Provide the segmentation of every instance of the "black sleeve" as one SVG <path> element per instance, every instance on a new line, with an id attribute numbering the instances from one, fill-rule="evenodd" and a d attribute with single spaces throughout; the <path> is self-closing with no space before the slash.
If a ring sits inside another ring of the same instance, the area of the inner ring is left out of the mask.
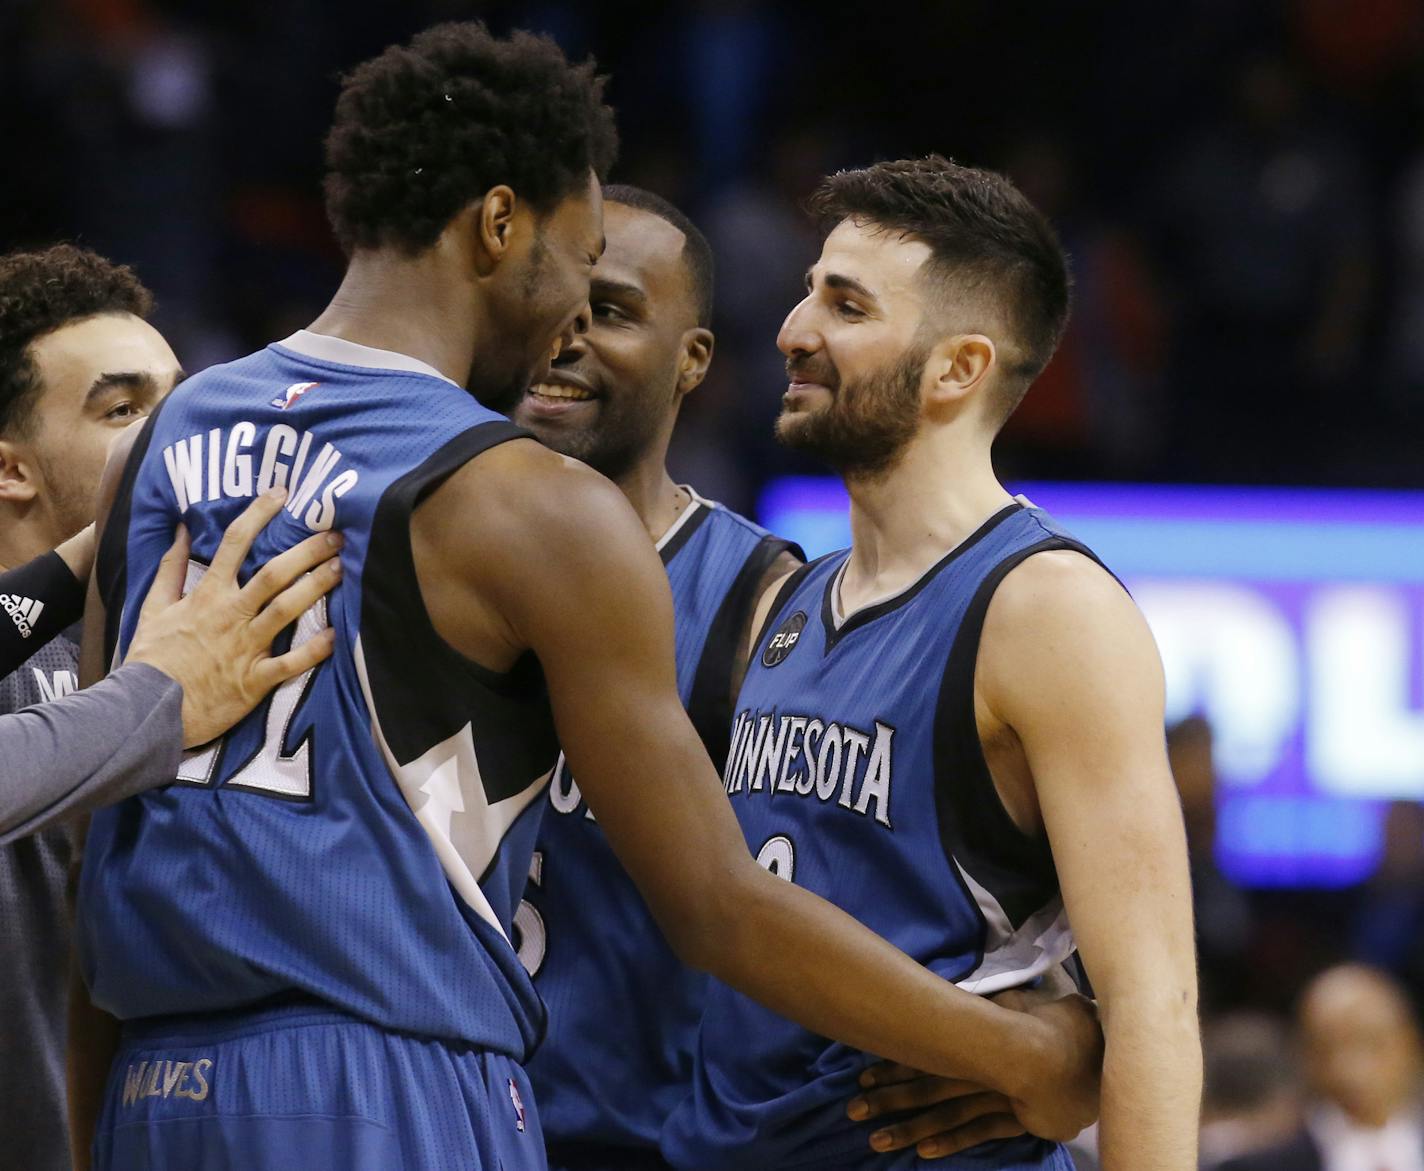
<path id="1" fill-rule="evenodd" d="M 78 580 L 57 552 L 49 552 L 18 568 L 0 573 L 0 677 L 8 676 L 53 638 L 80 620 L 83 614 L 86 586 Z"/>

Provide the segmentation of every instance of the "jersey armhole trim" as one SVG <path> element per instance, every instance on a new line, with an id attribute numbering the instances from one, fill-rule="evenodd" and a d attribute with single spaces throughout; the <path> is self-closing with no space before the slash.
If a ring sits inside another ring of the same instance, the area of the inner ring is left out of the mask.
<path id="1" fill-rule="evenodd" d="M 792 543 L 767 534 L 751 550 L 720 605 L 709 628 L 696 668 L 687 706 L 688 713 L 712 761 L 724 759 L 728 749 L 733 711 L 732 683 L 738 664 L 738 657 L 744 650 L 742 639 L 759 599 L 757 588 L 765 574 L 784 552 L 800 550 Z"/>
<path id="2" fill-rule="evenodd" d="M 1058 886 L 1049 839 L 1027 834 L 1012 820 L 995 786 L 978 733 L 974 696 L 977 661 L 987 610 L 998 587 L 1012 570 L 1037 553 L 1058 550 L 1076 551 L 1101 564 L 1091 550 L 1067 537 L 1052 536 L 1007 555 L 980 584 L 964 614 L 947 659 L 936 705 L 933 736 L 934 792 L 942 846 L 954 872 L 958 863 L 995 896 L 1016 928 L 1042 905 L 1044 888 Z"/>
<path id="3" fill-rule="evenodd" d="M 803 564 L 790 574 L 779 589 L 767 614 L 751 645 L 750 659 L 755 659 L 756 648 L 760 647 L 773 628 L 777 618 L 812 571 L 845 550 L 838 550 Z"/>
<path id="4" fill-rule="evenodd" d="M 439 634 L 425 607 L 415 567 L 410 525 L 417 507 L 461 467 L 489 449 L 514 439 L 533 438 L 525 429 L 505 420 L 491 420 L 477 424 L 454 437 L 418 466 L 388 486 L 375 510 L 371 528 L 371 552 L 376 551 L 378 538 L 381 553 L 390 559 L 389 576 L 409 584 L 414 603 L 406 614 L 409 635 L 435 650 L 449 665 L 469 675 L 486 687 L 503 694 L 517 688 L 521 674 L 522 657 L 508 672 L 497 672 L 464 656 Z M 363 593 L 371 593 L 372 556 L 368 553 Z"/>
<path id="5" fill-rule="evenodd" d="M 144 422 L 125 463 L 111 507 L 97 545 L 93 571 L 98 592 L 105 605 L 104 660 L 106 666 L 113 661 L 119 638 L 127 585 L 127 552 L 133 490 L 142 464 L 149 448 L 160 413 L 175 396 L 171 394 L 157 404 Z"/>

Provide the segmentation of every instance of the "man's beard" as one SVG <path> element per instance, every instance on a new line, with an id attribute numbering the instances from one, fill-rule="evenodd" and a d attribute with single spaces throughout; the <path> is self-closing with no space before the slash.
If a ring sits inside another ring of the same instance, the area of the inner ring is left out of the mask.
<path id="1" fill-rule="evenodd" d="M 82 470 L 67 465 L 65 460 L 37 454 L 37 459 L 48 493 L 50 509 L 56 525 L 56 535 L 59 541 L 67 540 L 95 520 L 99 481 L 98 474 L 89 479 L 82 475 Z"/>
<path id="2" fill-rule="evenodd" d="M 579 460 L 612 481 L 618 481 L 646 458 L 658 440 L 661 424 L 659 416 L 634 400 L 601 395 L 594 401 L 593 418 L 581 427 L 535 422 L 527 424 L 545 446 L 563 455 Z"/>
<path id="3" fill-rule="evenodd" d="M 794 414 L 783 409 L 776 423 L 776 438 L 784 445 L 820 458 L 846 478 L 873 478 L 891 469 L 917 431 L 920 411 L 920 384 L 929 348 L 913 343 L 896 360 L 856 381 L 832 386 L 832 401 L 824 407 Z M 788 362 L 788 372 L 799 369 Z M 803 363 L 798 371 L 808 370 Z"/>

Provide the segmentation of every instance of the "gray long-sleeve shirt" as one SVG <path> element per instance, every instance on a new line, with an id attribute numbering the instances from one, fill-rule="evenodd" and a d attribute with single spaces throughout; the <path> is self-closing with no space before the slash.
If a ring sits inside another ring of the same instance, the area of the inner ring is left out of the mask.
<path id="1" fill-rule="evenodd" d="M 90 688 L 0 718 L 0 847 L 72 816 L 116 802 L 173 779 L 182 756 L 181 687 L 160 671 L 145 664 L 129 664 Z"/>
<path id="2" fill-rule="evenodd" d="M 181 687 L 160 672 L 143 664 L 126 666 L 90 689 L 75 692 L 79 648 L 70 637 L 56 638 L 0 682 L 0 714 L 0 736 L 0 1135 L 5 1149 L 0 1164 L 36 1171 L 67 1171 L 71 1164 L 65 1116 L 64 1060 L 70 921 L 64 895 L 74 846 L 66 819 L 173 779 L 181 757 Z"/>

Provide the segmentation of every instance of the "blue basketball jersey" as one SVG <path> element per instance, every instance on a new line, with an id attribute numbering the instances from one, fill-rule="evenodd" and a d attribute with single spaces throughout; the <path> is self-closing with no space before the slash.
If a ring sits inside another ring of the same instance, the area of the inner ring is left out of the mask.
<path id="1" fill-rule="evenodd" d="M 787 582 L 759 639 L 738 700 L 723 782 L 752 850 L 773 872 L 829 899 L 922 964 L 968 990 L 985 994 L 1029 983 L 1071 954 L 1072 946 L 1047 839 L 1020 833 L 998 799 L 979 744 L 974 707 L 974 667 L 984 617 L 994 590 L 1012 568 L 1041 549 L 1084 549 L 1042 511 L 1015 503 L 1006 507 L 903 592 L 839 621 L 835 598 L 849 550 L 823 557 Z M 862 1069 L 875 1058 L 806 1031 L 717 981 L 709 981 L 691 1091 L 664 1129 L 663 1152 L 678 1169 L 889 1167 L 893 1157 L 873 1155 L 868 1146 L 869 1124 L 852 1123 L 844 1114 Z M 1025 1137 L 977 1150 L 970 1158 L 929 1162 L 944 1167 L 1047 1167 L 1063 1165 L 1056 1146 Z"/>
<path id="2" fill-rule="evenodd" d="M 132 457 L 99 553 L 113 644 L 122 652 L 133 635 L 138 609 L 180 517 L 192 536 L 191 582 L 213 554 L 224 530 L 256 493 L 275 483 L 290 489 L 287 505 L 256 542 L 243 575 L 314 532 L 332 528 L 344 534 L 343 581 L 296 624 L 291 639 L 305 639 L 329 624 L 338 636 L 333 658 L 281 687 L 225 737 L 186 756 L 175 783 L 95 815 L 87 842 L 78 909 L 83 972 L 97 1004 L 121 1019 L 196 1013 L 311 999 L 392 1030 L 479 1046 L 523 1060 L 542 1032 L 543 1008 L 509 941 L 557 748 L 541 672 L 531 655 L 501 676 L 465 660 L 438 636 L 423 606 L 410 541 L 411 511 L 448 476 L 495 444 L 526 435 L 422 362 L 304 331 L 285 342 L 189 379 L 151 419 Z"/>
<path id="3" fill-rule="evenodd" d="M 644 902 L 613 853 L 561 759 L 555 771 L 525 904 L 516 923 L 521 928 L 521 954 L 550 1013 L 548 1034 L 529 1066 L 553 1163 L 559 1164 L 559 1146 L 656 1150 L 661 1125 L 687 1089 L 705 976 L 682 966 L 661 935 Z M 763 576 L 787 544 L 721 505 L 695 498 L 658 545 L 672 586 L 675 614 L 676 662 L 679 692 L 714 761 L 726 756 L 735 672 Z"/>

